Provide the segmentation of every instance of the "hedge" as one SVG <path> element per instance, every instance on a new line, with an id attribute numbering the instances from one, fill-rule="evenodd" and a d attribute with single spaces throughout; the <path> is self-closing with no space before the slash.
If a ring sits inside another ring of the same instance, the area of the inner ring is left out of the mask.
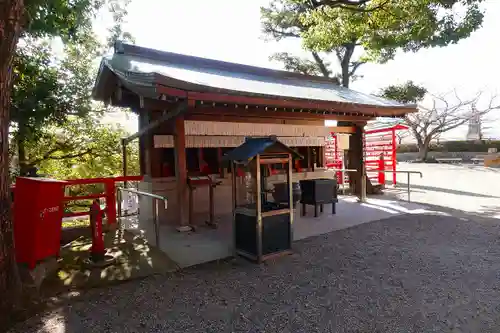
<path id="1" fill-rule="evenodd" d="M 438 143 L 432 143 L 429 148 L 429 151 L 442 152 L 488 152 L 488 148 L 497 148 L 500 152 L 500 140 L 495 140 L 467 141 L 462 140 L 458 141 L 447 141 Z M 398 146 L 397 152 L 401 153 L 408 152 L 418 152 L 418 148 L 416 144 L 402 144 Z"/>

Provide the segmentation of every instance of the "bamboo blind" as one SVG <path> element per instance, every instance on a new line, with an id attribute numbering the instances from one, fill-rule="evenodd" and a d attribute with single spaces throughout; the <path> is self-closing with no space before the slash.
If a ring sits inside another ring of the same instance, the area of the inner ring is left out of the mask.
<path id="1" fill-rule="evenodd" d="M 186 148 L 206 148 L 229 147 L 236 147 L 245 142 L 245 136 L 194 136 L 186 136 Z M 325 143 L 325 137 L 278 137 L 278 140 L 287 145 L 296 147 L 301 146 L 323 146 Z M 154 148 L 174 148 L 174 140 L 172 135 L 154 135 Z"/>
<path id="2" fill-rule="evenodd" d="M 266 124 L 223 122 L 201 121 L 185 121 L 185 131 L 186 135 L 195 136 L 203 135 L 220 136 L 264 136 L 273 135 L 285 137 L 326 137 L 329 133 L 329 128 L 322 125 L 304 125 L 282 124 Z"/>

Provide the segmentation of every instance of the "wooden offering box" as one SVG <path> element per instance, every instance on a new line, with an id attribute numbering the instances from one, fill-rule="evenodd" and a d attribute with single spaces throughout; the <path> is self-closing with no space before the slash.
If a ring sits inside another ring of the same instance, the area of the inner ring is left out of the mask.
<path id="1" fill-rule="evenodd" d="M 259 263 L 276 256 L 290 253 L 293 239 L 292 225 L 293 221 L 293 193 L 291 177 L 293 158 L 302 158 L 295 151 L 280 142 L 274 137 L 267 138 L 250 138 L 243 144 L 227 154 L 224 159 L 232 162 L 233 186 L 233 212 L 234 216 L 233 223 L 234 253 L 243 256 Z M 288 164 L 287 173 L 287 200 L 283 203 L 268 201 L 266 178 L 266 172 L 268 164 L 279 164 Z M 250 196 L 253 202 L 237 203 L 237 187 L 235 165 L 243 165 L 249 167 L 253 185 Z"/>
<path id="2" fill-rule="evenodd" d="M 301 192 L 301 198 L 300 202 L 302 205 L 302 214 L 304 217 L 306 210 L 304 205 L 311 205 L 315 207 L 315 217 L 319 216 L 318 215 L 318 205 L 320 208 L 321 212 L 323 212 L 323 204 L 332 204 L 332 214 L 335 214 L 336 212 L 335 206 L 338 201 L 337 198 L 337 183 L 335 179 L 312 179 L 308 180 L 300 180 Z"/>
<path id="3" fill-rule="evenodd" d="M 242 255 L 248 258 L 258 261 L 259 257 L 263 260 L 273 255 L 283 253 L 291 249 L 291 238 L 290 209 L 281 207 L 277 205 L 275 207 L 268 206 L 262 208 L 261 219 L 262 228 L 260 237 L 261 241 L 262 253 L 259 253 L 259 246 L 257 230 L 259 230 L 259 221 L 255 207 L 237 207 L 235 213 L 235 232 L 235 242 L 238 254 Z"/>

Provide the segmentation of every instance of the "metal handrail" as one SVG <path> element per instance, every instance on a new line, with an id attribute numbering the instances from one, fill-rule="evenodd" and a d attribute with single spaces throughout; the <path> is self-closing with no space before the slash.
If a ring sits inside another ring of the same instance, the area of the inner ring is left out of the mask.
<path id="1" fill-rule="evenodd" d="M 419 174 L 421 179 L 423 176 L 422 172 L 418 171 L 414 171 L 396 170 L 397 171 L 389 170 L 370 170 L 370 172 L 375 172 L 394 173 L 406 173 L 407 175 L 407 188 L 408 198 L 408 202 L 410 202 L 410 175 L 413 174 Z"/>
<path id="2" fill-rule="evenodd" d="M 118 190 L 133 193 L 138 195 L 147 196 L 155 199 L 164 201 L 165 203 L 165 210 L 167 207 L 167 201 L 168 201 L 167 197 L 150 193 L 129 188 L 123 188 L 119 187 Z"/>
<path id="3" fill-rule="evenodd" d="M 366 172 L 374 172 L 395 173 L 406 173 L 408 182 L 407 185 L 408 198 L 408 202 L 410 202 L 410 174 L 419 174 L 421 179 L 423 176 L 422 172 L 418 171 L 414 171 L 396 170 L 397 171 L 391 170 L 370 170 Z M 356 172 L 359 170 L 353 169 L 327 169 L 330 171 L 338 172 L 342 172 L 342 176 L 344 180 L 344 173 L 347 172 Z"/>
<path id="4" fill-rule="evenodd" d="M 159 229 L 158 222 L 158 202 L 163 200 L 165 209 L 167 209 L 168 201 L 167 197 L 138 190 L 130 188 L 125 188 L 117 187 L 118 214 L 119 217 L 121 217 L 121 212 L 122 192 L 127 192 L 141 196 L 149 197 L 153 199 L 154 204 L 153 221 L 155 229 L 155 236 L 156 246 L 159 247 L 160 245 Z"/>

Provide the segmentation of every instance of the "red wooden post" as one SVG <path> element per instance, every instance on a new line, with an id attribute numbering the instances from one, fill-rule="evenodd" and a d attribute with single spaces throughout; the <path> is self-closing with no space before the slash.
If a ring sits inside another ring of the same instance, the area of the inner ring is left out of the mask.
<path id="1" fill-rule="evenodd" d="M 343 175 L 342 171 L 337 171 L 337 176 L 338 184 L 344 184 L 344 180 L 342 176 Z M 334 163 L 334 168 L 338 169 L 342 169 L 342 161 L 340 160 L 336 160 L 335 165 Z"/>
<path id="2" fill-rule="evenodd" d="M 117 220 L 116 199 L 115 193 L 116 191 L 115 180 L 113 179 L 107 179 L 104 184 L 105 184 L 105 190 L 106 208 L 106 212 L 108 224 L 108 226 L 115 225 Z"/>
<path id="3" fill-rule="evenodd" d="M 378 183 L 383 185 L 384 183 L 385 185 L 385 173 L 383 172 L 381 172 L 385 170 L 385 165 L 383 153 L 381 153 L 380 156 L 378 163 L 378 170 L 380 170 L 378 174 Z"/>
<path id="4" fill-rule="evenodd" d="M 98 200 L 94 200 L 90 210 L 92 237 L 91 258 L 93 262 L 103 261 L 105 256 L 105 251 L 103 235 L 102 228 L 102 212 Z"/>
<path id="5" fill-rule="evenodd" d="M 397 150 L 397 144 L 395 132 L 396 130 L 394 127 L 392 130 L 392 161 L 393 179 L 393 185 L 396 185 L 396 166 L 397 158 L 396 160 Z"/>

